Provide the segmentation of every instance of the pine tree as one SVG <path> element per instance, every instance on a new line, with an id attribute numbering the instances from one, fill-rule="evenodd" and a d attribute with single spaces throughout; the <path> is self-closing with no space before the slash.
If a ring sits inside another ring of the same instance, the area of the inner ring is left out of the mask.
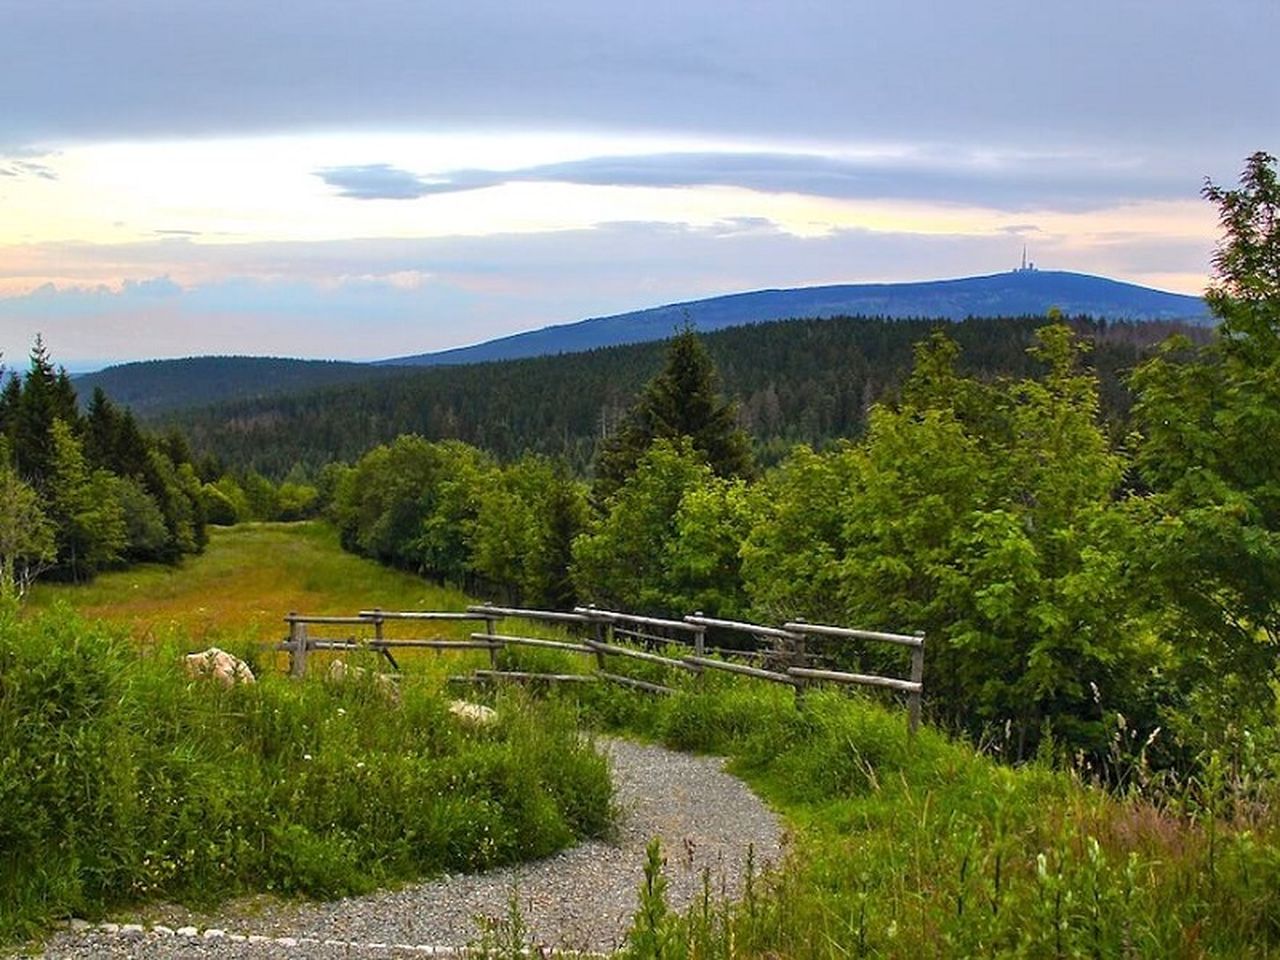
<path id="1" fill-rule="evenodd" d="M 664 369 L 646 385 L 634 406 L 630 409 L 617 433 L 606 441 L 596 461 L 595 496 L 602 501 L 620 487 L 655 440 L 689 437 L 694 449 L 700 453 L 718 476 L 726 477 L 747 477 L 755 471 L 748 437 L 737 425 L 737 407 L 718 393 L 718 376 L 709 354 L 692 327 L 686 326 L 669 342 Z"/>

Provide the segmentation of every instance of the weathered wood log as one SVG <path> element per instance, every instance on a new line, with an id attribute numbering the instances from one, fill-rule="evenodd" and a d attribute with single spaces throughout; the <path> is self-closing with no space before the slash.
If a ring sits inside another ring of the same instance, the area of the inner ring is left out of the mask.
<path id="1" fill-rule="evenodd" d="M 562 612 L 494 606 L 486 605 L 472 605 L 467 608 L 469 612 L 495 618 L 512 617 L 553 622 L 582 623 L 594 623 L 598 618 L 575 613 Z"/>
<path id="2" fill-rule="evenodd" d="M 420 648 L 441 650 L 458 649 L 501 649 L 503 645 L 498 639 L 488 640 L 433 638 L 421 639 L 390 639 L 381 641 L 373 640 L 367 642 L 365 646 L 374 650 L 403 648 Z M 487 637 L 486 633 L 472 636 Z"/>
<path id="3" fill-rule="evenodd" d="M 359 616 L 370 621 L 383 620 L 469 621 L 484 621 L 487 617 L 483 613 L 465 612 L 409 611 L 384 611 L 376 609 L 372 610 L 360 611 Z"/>
<path id="4" fill-rule="evenodd" d="M 798 634 L 784 629 L 760 625 L 742 621 L 737 621 L 706 617 L 699 615 L 691 615 L 684 618 L 688 623 L 704 627 L 713 627 L 738 631 L 760 636 L 789 640 L 797 640 L 801 638 Z"/>
<path id="5" fill-rule="evenodd" d="M 588 644 L 594 651 L 611 655 L 619 655 L 676 668 L 688 670 L 696 669 L 684 659 L 677 659 L 619 646 L 588 640 Z"/>
<path id="6" fill-rule="evenodd" d="M 909 730 L 912 735 L 917 731 L 921 717 L 922 696 L 923 688 L 924 654 L 923 635 L 921 635 L 919 645 L 912 650 L 911 681 L 917 685 L 917 689 L 910 693 L 908 701 L 909 723 Z"/>
<path id="7" fill-rule="evenodd" d="M 699 630 L 699 627 L 683 620 L 672 620 L 600 609 L 595 607 L 580 607 L 574 607 L 574 613 L 594 617 L 602 617 L 634 624 L 693 633 Z"/>
<path id="8" fill-rule="evenodd" d="M 701 668 L 708 668 L 787 684 L 793 686 L 797 683 L 796 679 L 785 673 L 776 672 L 756 667 L 703 657 L 692 656 L 684 658 L 686 662 Z"/>
<path id="9" fill-rule="evenodd" d="M 662 685 L 634 678 L 607 672 L 599 672 L 598 676 L 608 681 L 653 693 L 671 694 L 675 692 L 673 689 Z"/>
<path id="10" fill-rule="evenodd" d="M 919 634 L 911 635 L 846 628 L 819 624 L 813 624 L 802 621 L 793 621 L 785 624 L 785 628 L 795 633 L 838 638 L 884 641 L 910 647 L 920 647 L 923 643 L 923 635 Z"/>
<path id="11" fill-rule="evenodd" d="M 595 652 L 593 647 L 585 644 L 539 638 L 533 638 L 514 635 L 473 633 L 469 636 L 474 640 L 483 639 L 487 637 L 502 644 L 520 645 L 527 646 L 562 650 L 572 652 L 590 654 Z"/>
<path id="12" fill-rule="evenodd" d="M 591 683 L 599 681 L 596 676 L 585 674 L 549 674 L 524 671 L 486 670 L 476 670 L 473 675 L 480 679 L 487 679 L 491 678 L 524 681 L 577 682 Z"/>
<path id="13" fill-rule="evenodd" d="M 922 687 L 920 683 L 901 679 L 826 670 L 792 667 L 786 672 L 791 676 L 805 679 L 822 680 L 840 683 L 882 687 L 909 693 L 918 693 Z"/>

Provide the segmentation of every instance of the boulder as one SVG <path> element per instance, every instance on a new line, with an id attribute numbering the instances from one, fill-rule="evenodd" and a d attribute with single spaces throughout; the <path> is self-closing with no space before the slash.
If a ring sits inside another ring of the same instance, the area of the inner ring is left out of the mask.
<path id="1" fill-rule="evenodd" d="M 255 678 L 247 663 L 231 654 L 216 647 L 211 647 L 205 651 L 184 656 L 184 667 L 187 674 L 192 677 L 205 677 L 214 679 L 228 688 L 238 683 L 255 683 Z"/>
<path id="2" fill-rule="evenodd" d="M 449 706 L 449 712 L 465 723 L 475 726 L 488 726 L 496 722 L 497 716 L 496 711 L 487 706 L 462 700 L 452 700 Z"/>

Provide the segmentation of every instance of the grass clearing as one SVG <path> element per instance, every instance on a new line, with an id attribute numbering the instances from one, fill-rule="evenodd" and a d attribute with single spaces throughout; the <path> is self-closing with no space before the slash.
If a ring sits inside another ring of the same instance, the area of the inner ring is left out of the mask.
<path id="1" fill-rule="evenodd" d="M 65 609 L 20 617 L 11 609 L 0 610 L 0 942 L 36 933 L 56 916 L 99 916 L 110 908 L 162 898 L 199 906 L 250 891 L 332 898 L 448 870 L 472 870 L 550 854 L 579 838 L 603 834 L 610 824 L 612 789 L 604 760 L 578 735 L 575 712 L 561 705 L 532 702 L 519 691 L 505 691 L 496 699 L 497 723 L 484 727 L 452 717 L 436 676 L 408 670 L 391 694 L 370 675 L 337 683 L 310 676 L 300 684 L 268 670 L 257 683 L 225 689 L 212 680 L 186 678 L 171 644 L 142 645 L 106 623 L 88 624 Z"/>
<path id="2" fill-rule="evenodd" d="M 750 879 L 740 904 L 718 903 L 713 887 L 683 917 L 649 902 L 638 914 L 629 956 L 675 958 L 770 956 L 811 958 L 1024 957 L 1038 958 L 1269 957 L 1280 953 L 1280 828 L 1273 788 L 1237 783 L 1228 775 L 1185 784 L 1182 794 L 1156 803 L 1139 795 L 1115 796 L 1045 762 L 1009 768 L 928 727 L 909 737 L 904 713 L 860 696 L 811 691 L 799 712 L 789 690 L 721 675 L 700 686 L 686 679 L 670 698 L 653 698 L 607 687 L 570 691 L 588 723 L 652 737 L 676 748 L 728 755 L 732 767 L 781 812 L 793 830 L 791 856 L 777 873 Z"/>
<path id="3" fill-rule="evenodd" d="M 11 890 L 7 932 L 88 903 L 110 877 L 128 897 L 178 896 L 193 900 L 244 888 L 328 894 L 403 877 L 446 854 L 478 866 L 598 829 L 607 800 L 590 758 L 563 739 L 578 724 L 652 738 L 680 749 L 728 754 L 734 769 L 783 813 L 793 832 L 793 856 L 775 875 L 752 878 L 740 904 L 717 903 L 713 889 L 683 917 L 646 903 L 632 942 L 631 956 L 694 957 L 1263 957 L 1280 955 L 1280 824 L 1272 783 L 1247 783 L 1219 766 L 1159 799 L 1108 794 L 1045 762 L 1012 769 L 926 727 L 910 740 L 903 712 L 868 698 L 814 692 L 798 712 L 790 689 L 721 674 L 674 675 L 650 663 L 628 663 L 626 673 L 678 687 L 671 697 L 654 697 L 603 684 L 549 691 L 544 713 L 519 691 L 477 692 L 513 718 L 493 738 L 441 733 L 440 753 L 431 753 L 421 730 L 442 730 L 439 692 L 443 676 L 482 662 L 484 654 L 427 654 L 406 662 L 404 726 L 382 723 L 389 712 L 374 688 L 290 683 L 272 669 L 253 692 L 170 684 L 160 667 L 186 629 L 251 654 L 243 638 L 273 637 L 285 610 L 342 614 L 367 606 L 460 609 L 466 598 L 339 552 L 333 533 L 319 524 L 292 524 L 219 530 L 208 552 L 180 568 L 114 573 L 87 587 L 40 586 L 28 617 L 4 627 L 24 631 L 33 671 L 63 679 L 3 718 L 5 736 L 25 736 L 40 703 L 74 704 L 119 702 L 112 721 L 57 720 L 48 775 L 21 766 L 29 750 L 0 751 L 0 852 L 57 816 L 74 842 L 116 817 L 140 838 L 117 850 L 46 843 L 39 884 L 0 873 L 0 890 Z M 62 671 L 34 651 L 75 649 L 79 643 L 107 644 L 146 665 L 124 689 L 90 671 Z M 403 837 L 397 812 L 413 797 L 436 790 L 487 805 L 481 819 L 447 803 Z M 506 667 L 577 672 L 590 659 L 554 651 L 510 648 L 499 655 Z M 37 791 L 68 784 L 71 769 L 101 785 L 102 803 L 63 810 Z M 229 765 L 255 798 L 239 834 L 222 772 Z M 119 625 L 113 630 L 69 626 L 65 612 L 41 615 L 59 601 Z M 547 781 L 533 799 L 511 785 L 533 756 Z M 212 847 L 201 846 L 183 808 L 219 826 Z M 305 815 L 300 827 L 284 829 L 262 812 L 296 808 Z M 279 782 L 253 774 L 257 756 L 281 764 Z M 223 849 L 244 850 L 243 872 L 226 871 Z M 351 769 L 362 762 L 378 776 L 357 791 Z M 555 629 L 511 622 L 507 632 L 557 636 Z M 427 842 L 442 830 L 454 839 L 442 851 Z M 358 821 L 371 798 L 380 819 Z M 111 744 L 105 763 L 87 747 Z M 651 876 L 644 889 L 651 900 L 662 892 Z M 0 704 L 18 703 L 6 686 Z"/>
<path id="4" fill-rule="evenodd" d="M 282 617 L 292 609 L 307 614 L 349 615 L 363 608 L 461 610 L 468 601 L 465 594 L 341 551 L 335 530 L 322 522 L 311 521 L 294 523 L 256 523 L 213 529 L 207 550 L 177 566 L 145 565 L 104 573 L 87 585 L 40 583 L 32 591 L 25 609 L 34 613 L 65 603 L 88 619 L 103 619 L 124 627 L 134 638 L 145 641 L 181 632 L 195 646 L 227 642 L 261 641 L 284 636 Z"/>

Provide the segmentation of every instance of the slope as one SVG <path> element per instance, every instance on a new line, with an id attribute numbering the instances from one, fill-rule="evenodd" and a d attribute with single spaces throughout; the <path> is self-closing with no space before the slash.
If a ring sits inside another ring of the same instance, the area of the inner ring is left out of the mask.
<path id="1" fill-rule="evenodd" d="M 1069 272 L 1026 269 L 988 276 L 910 283 L 857 284 L 754 291 L 668 305 L 526 332 L 467 347 L 384 360 L 385 365 L 436 365 L 478 362 L 572 352 L 668 337 L 674 328 L 688 321 L 702 333 L 733 326 L 802 317 L 869 316 L 892 318 L 929 317 L 957 321 L 969 317 L 1041 315 L 1054 306 L 1067 315 L 1086 315 L 1105 320 L 1209 322 L 1209 313 L 1202 298 L 1170 293 L 1100 277 Z"/>

